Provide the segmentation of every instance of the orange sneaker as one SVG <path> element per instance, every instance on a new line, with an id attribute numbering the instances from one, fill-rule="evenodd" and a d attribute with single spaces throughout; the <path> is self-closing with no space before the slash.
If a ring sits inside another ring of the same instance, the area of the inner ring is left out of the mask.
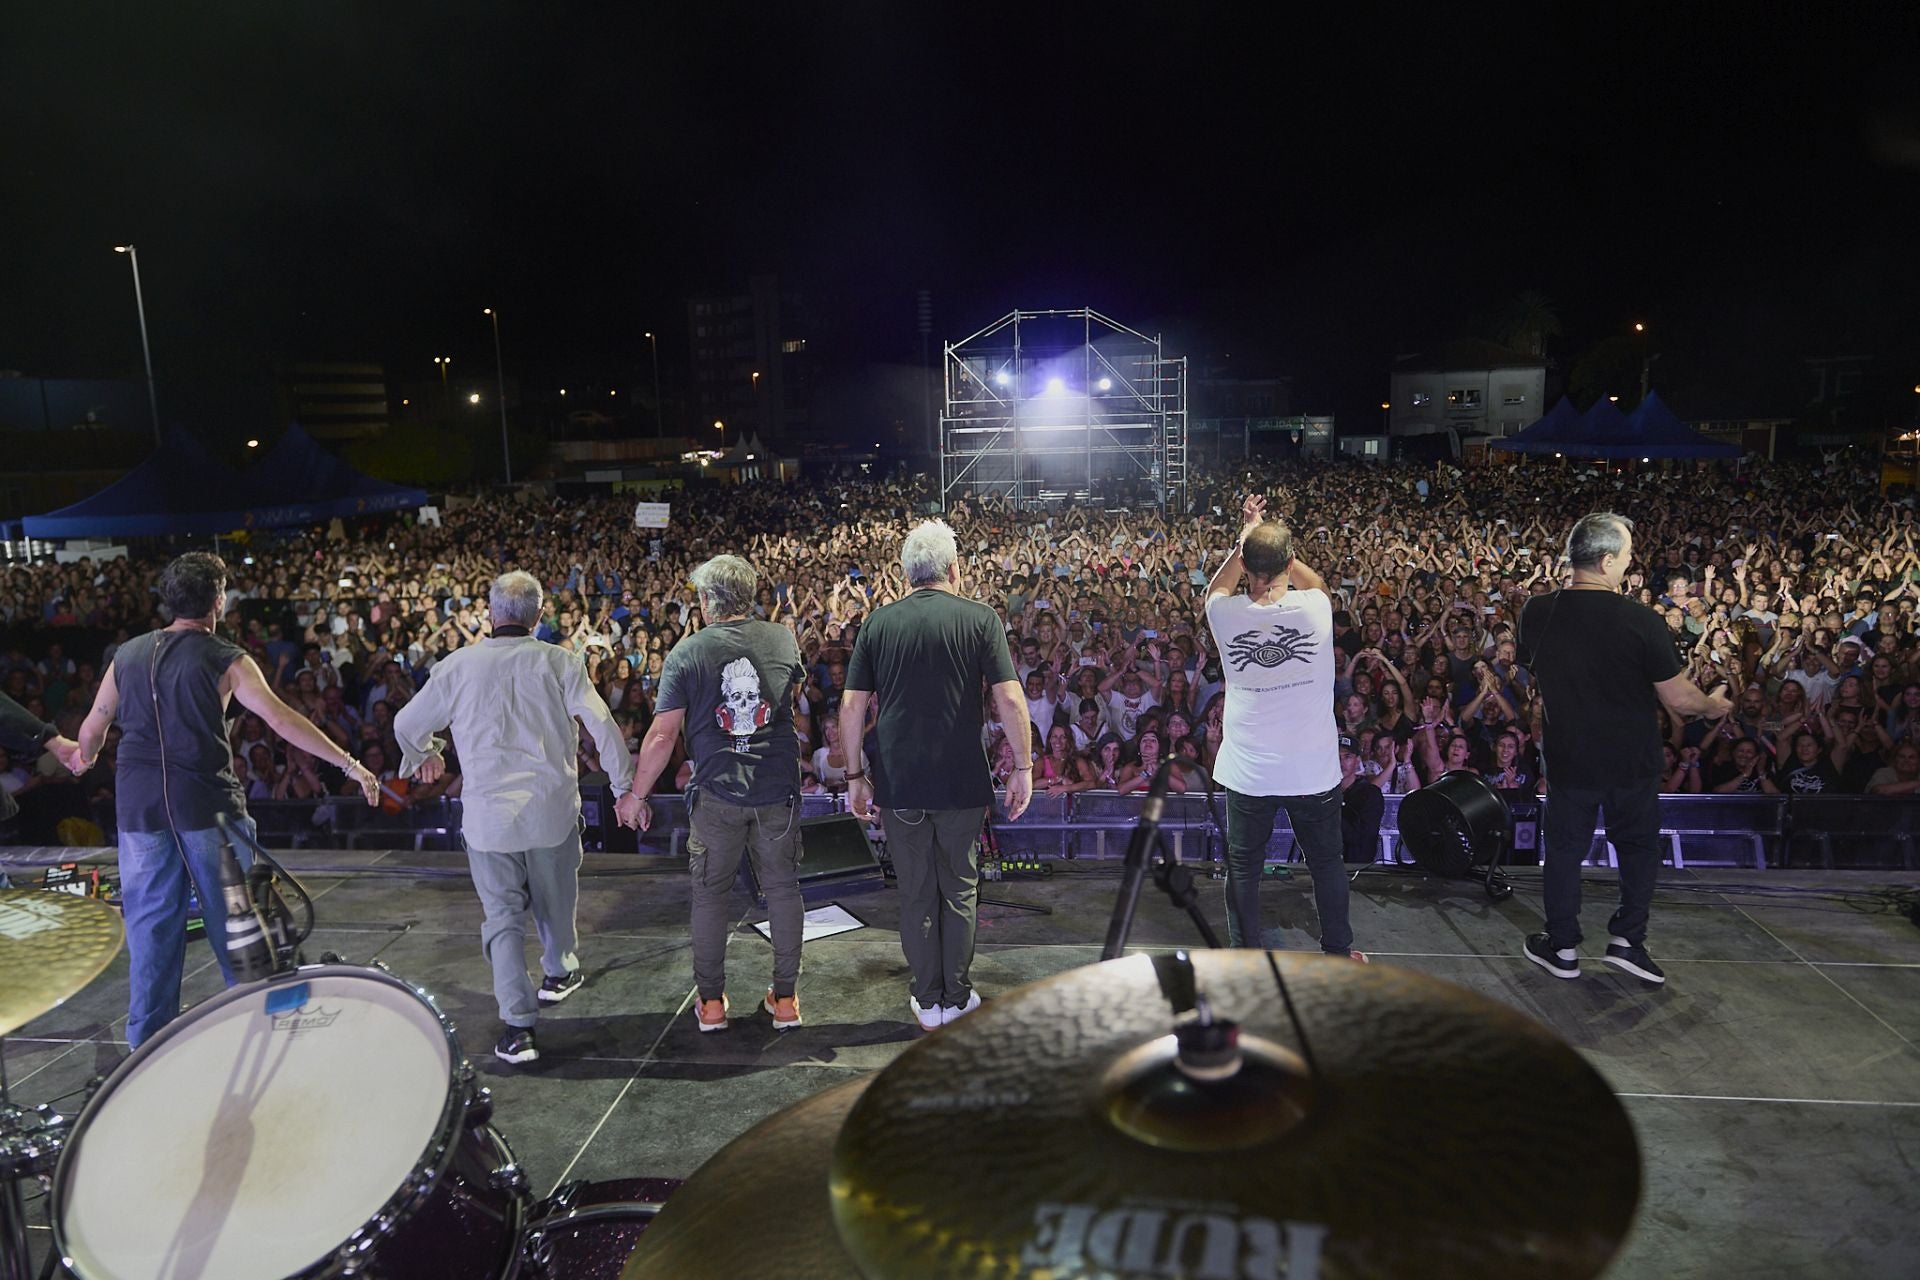
<path id="1" fill-rule="evenodd" d="M 782 1032 L 801 1026 L 802 1020 L 796 996 L 776 997 L 772 988 L 769 988 L 763 1002 L 763 1007 L 772 1017 L 775 1029 Z"/>
<path id="2" fill-rule="evenodd" d="M 724 993 L 718 1000 L 696 1000 L 697 1027 L 702 1033 L 723 1031 L 729 1027 L 728 1015 L 729 1003 Z"/>

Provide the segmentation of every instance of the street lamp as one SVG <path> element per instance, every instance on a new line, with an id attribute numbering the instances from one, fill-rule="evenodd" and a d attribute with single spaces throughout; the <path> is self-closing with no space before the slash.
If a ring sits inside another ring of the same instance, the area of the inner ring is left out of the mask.
<path id="1" fill-rule="evenodd" d="M 477 391 L 469 394 L 469 403 L 476 405 L 480 404 L 481 396 Z"/>
<path id="2" fill-rule="evenodd" d="M 1640 390 L 1640 399 L 1643 403 L 1650 391 L 1650 374 L 1652 362 L 1659 358 L 1659 353 L 1647 354 L 1643 335 L 1642 348 L 1642 364 Z M 1646 334 L 1646 326 L 1643 322 L 1635 321 L 1633 327 L 1634 333 L 1642 335 Z"/>
<path id="3" fill-rule="evenodd" d="M 482 312 L 491 319 L 496 353 L 496 375 L 500 409 L 504 471 L 506 484 L 510 486 L 513 482 L 512 476 L 505 401 L 503 364 L 497 311 L 489 306 Z M 477 396 L 473 399 L 477 404 Z"/>
<path id="4" fill-rule="evenodd" d="M 720 440 L 722 445 L 724 445 L 724 422 L 721 420 L 716 420 L 713 424 L 714 429 L 720 434 Z"/>
<path id="5" fill-rule="evenodd" d="M 157 395 L 152 366 L 140 279 L 138 269 L 136 247 L 131 243 L 114 247 L 114 252 L 126 254 L 130 259 L 149 396 L 151 424 L 157 449 L 161 443 L 161 432 L 157 410 Z"/>
<path id="6" fill-rule="evenodd" d="M 449 369 L 451 362 L 451 357 L 434 357 L 433 362 L 437 365 L 442 381 L 443 393 L 446 389 Z"/>
<path id="7" fill-rule="evenodd" d="M 653 375 L 653 389 L 656 411 L 656 436 L 661 439 L 664 434 L 660 388 L 657 337 L 651 330 L 644 334 L 650 345 Z"/>

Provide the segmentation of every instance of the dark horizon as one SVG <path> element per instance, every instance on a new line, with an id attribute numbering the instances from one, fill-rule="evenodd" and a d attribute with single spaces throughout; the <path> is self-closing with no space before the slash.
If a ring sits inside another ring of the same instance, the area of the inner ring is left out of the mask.
<path id="1" fill-rule="evenodd" d="M 1585 349 L 1644 318 L 1663 339 L 1660 377 L 1733 413 L 1777 411 L 1809 355 L 1860 354 L 1920 366 L 1920 269 L 1911 250 L 1920 136 L 1897 30 L 1840 30 L 1801 15 L 1738 31 L 1667 13 L 1549 39 L 1457 26 L 1333 36 L 1140 7 L 969 12 L 965 23 L 869 10 L 773 14 L 751 7 L 588 19 L 508 5 L 265 11 L 237 4 L 208 19 L 145 10 L 110 26 L 47 10 L 23 13 L 0 61 L 15 127 L 14 198 L 0 206 L 11 277 L 0 311 L 0 367 L 43 376 L 144 376 L 123 241 L 138 243 L 163 417 L 242 430 L 245 401 L 276 359 L 380 361 L 394 385 L 431 378 L 434 354 L 491 377 L 493 351 L 482 306 L 501 309 L 509 375 L 530 393 L 565 380 L 644 381 L 651 328 L 670 384 L 685 376 L 687 299 L 773 272 L 806 297 L 810 346 L 828 371 L 918 361 L 914 291 L 933 291 L 935 342 L 960 338 L 1012 309 L 1092 306 L 1194 358 L 1295 379 L 1295 409 L 1366 421 L 1383 395 L 1392 356 L 1489 331 L 1515 295 L 1534 290 L 1554 305 L 1564 332 L 1548 346 L 1562 373 Z"/>

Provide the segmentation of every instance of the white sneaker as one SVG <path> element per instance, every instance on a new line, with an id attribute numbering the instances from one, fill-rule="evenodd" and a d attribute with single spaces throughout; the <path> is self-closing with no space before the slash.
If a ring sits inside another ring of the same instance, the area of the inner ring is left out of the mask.
<path id="1" fill-rule="evenodd" d="M 910 1007 L 920 1028 L 924 1031 L 937 1030 L 944 1022 L 944 1008 L 937 1004 L 930 1007 L 923 1006 L 910 994 L 909 1001 Z"/>
<path id="2" fill-rule="evenodd" d="M 981 997 L 977 989 L 970 993 L 968 1001 L 962 1007 L 942 1006 L 940 1010 L 943 1024 L 953 1022 L 981 1006 Z"/>

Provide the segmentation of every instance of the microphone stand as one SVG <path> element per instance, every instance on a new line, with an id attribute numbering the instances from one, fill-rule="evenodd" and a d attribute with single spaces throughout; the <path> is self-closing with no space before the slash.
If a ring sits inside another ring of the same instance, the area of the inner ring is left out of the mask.
<path id="1" fill-rule="evenodd" d="M 1124 953 L 1148 870 L 1152 871 L 1154 882 L 1175 905 L 1185 910 L 1208 947 L 1216 949 L 1221 945 L 1199 906 L 1193 870 L 1174 859 L 1158 829 L 1170 776 L 1171 758 L 1162 761 L 1154 777 L 1128 847 L 1122 874 L 1122 883 L 1101 955 L 1102 960 L 1116 959 Z"/>

